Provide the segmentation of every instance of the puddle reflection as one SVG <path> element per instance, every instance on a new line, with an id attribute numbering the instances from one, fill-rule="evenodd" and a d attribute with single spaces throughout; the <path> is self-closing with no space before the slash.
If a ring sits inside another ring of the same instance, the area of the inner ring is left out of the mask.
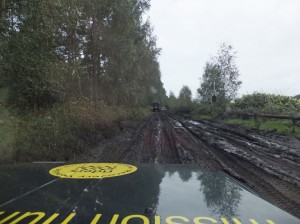
<path id="1" fill-rule="evenodd" d="M 137 172 L 129 175 L 112 178 L 88 180 L 64 179 L 58 179 L 52 183 L 28 194 L 24 194 L 28 190 L 36 188 L 45 182 L 55 180 L 47 173 L 50 168 L 33 165 L 5 167 L 0 174 L 0 183 L 2 183 L 0 194 L 2 203 L 13 198 L 18 198 L 0 207 L 1 220 L 17 211 L 26 212 L 38 211 L 45 216 L 44 220 L 58 213 L 54 223 L 60 223 L 70 216 L 73 223 L 89 223 L 93 218 L 100 219 L 100 223 L 111 223 L 111 219 L 116 219 L 116 224 L 123 223 L 122 219 L 131 224 L 141 224 L 141 217 L 155 224 L 159 223 L 164 224 L 167 219 L 175 219 L 167 223 L 185 223 L 184 220 L 190 220 L 186 223 L 193 223 L 194 217 L 208 217 L 219 221 L 223 219 L 232 220 L 236 218 L 243 223 L 249 223 L 249 219 L 257 220 L 258 224 L 265 223 L 267 219 L 271 219 L 278 223 L 298 223 L 297 219 L 252 194 L 221 173 L 204 171 L 193 165 L 139 165 Z M 181 217 L 177 222 L 174 217 Z"/>
<path id="2" fill-rule="evenodd" d="M 194 212 L 197 214 L 207 214 L 207 212 L 216 217 L 239 217 L 239 206 L 242 195 L 241 194 L 242 189 L 232 182 L 225 176 L 219 173 L 205 172 L 201 172 L 196 168 L 186 167 L 179 170 L 174 167 L 167 167 L 165 171 L 165 176 L 160 185 L 160 193 L 159 204 L 161 208 L 158 213 L 175 213 L 173 203 L 179 203 L 183 206 L 181 212 L 186 213 Z M 184 211 L 186 207 L 188 211 Z"/>

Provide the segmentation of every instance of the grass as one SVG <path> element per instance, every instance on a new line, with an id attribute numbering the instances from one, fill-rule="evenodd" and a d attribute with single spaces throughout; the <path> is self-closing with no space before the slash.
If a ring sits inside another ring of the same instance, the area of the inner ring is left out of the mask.
<path id="1" fill-rule="evenodd" d="M 0 156 L 0 163 L 8 162 L 12 162 L 14 155 L 13 143 L 14 141 L 14 133 L 16 125 L 17 122 L 15 117 L 10 114 L 8 110 L 4 107 L 4 101 L 7 93 L 7 89 L 3 88 L 0 88 Z"/>
<path id="2" fill-rule="evenodd" d="M 196 115 L 192 115 L 192 118 L 196 120 L 211 120 L 215 117 L 213 115 L 209 115 L 199 114 L 194 114 Z"/>
<path id="3" fill-rule="evenodd" d="M 246 120 L 234 118 L 235 119 L 228 119 L 224 121 L 224 123 L 229 124 L 238 125 L 245 126 L 250 128 L 254 128 L 256 127 L 255 124 L 254 120 Z"/>
<path id="4" fill-rule="evenodd" d="M 25 162 L 41 160 L 69 160 L 74 158 L 75 154 L 79 154 L 102 141 L 104 139 L 111 137 L 120 131 L 119 125 L 121 120 L 142 119 L 152 113 L 148 108 L 127 108 L 120 106 L 109 106 L 102 101 L 96 102 L 91 102 L 85 98 L 73 100 L 46 110 L 42 110 L 37 113 L 21 114 L 14 115 L 6 108 L 5 99 L 7 95 L 7 89 L 0 87 L 0 163 Z"/>
<path id="5" fill-rule="evenodd" d="M 256 128 L 258 124 L 260 130 L 268 131 L 272 131 L 284 134 L 293 135 L 299 137 L 300 137 L 300 128 L 299 121 L 295 128 L 295 132 L 293 132 L 292 123 L 290 120 L 282 120 L 274 119 L 262 120 L 257 123 L 252 119 L 247 120 L 234 118 L 236 119 L 228 119 L 224 121 L 224 123 L 229 124 L 240 125 L 252 128 Z"/>

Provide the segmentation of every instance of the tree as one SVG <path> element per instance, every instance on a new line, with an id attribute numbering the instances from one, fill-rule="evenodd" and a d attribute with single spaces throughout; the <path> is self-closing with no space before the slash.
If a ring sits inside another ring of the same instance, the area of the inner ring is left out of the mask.
<path id="1" fill-rule="evenodd" d="M 207 62 L 205 67 L 204 69 L 204 73 L 201 79 L 201 87 L 197 90 L 202 100 L 206 101 L 210 101 L 212 96 L 215 94 L 217 94 L 219 98 L 224 98 L 225 95 L 224 86 L 222 83 L 221 74 L 217 66 L 210 62 Z M 215 91 L 216 88 L 216 93 Z"/>
<path id="2" fill-rule="evenodd" d="M 300 94 L 299 94 L 295 96 L 294 97 L 294 98 L 299 99 L 300 99 Z"/>
<path id="3" fill-rule="evenodd" d="M 111 105 L 138 106 L 146 105 L 155 101 L 162 101 L 166 96 L 161 79 L 159 64 L 157 59 L 160 50 L 156 45 L 156 39 L 153 35 L 153 30 L 149 21 L 145 21 L 144 15 L 150 6 L 150 0 L 88 0 L 84 1 L 78 0 L 71 1 L 51 0 L 33 0 L 29 1 L 7 0 L 0 2 L 0 67 L 1 77 L 6 76 L 10 84 L 9 89 L 8 104 L 21 111 L 28 110 L 34 111 L 44 107 L 50 107 L 55 103 L 78 97 L 84 97 L 94 101 L 102 100 Z"/>
<path id="4" fill-rule="evenodd" d="M 200 181 L 200 189 L 203 194 L 207 207 L 213 214 L 218 215 L 222 217 L 236 217 L 238 214 L 238 210 L 240 202 L 242 197 L 240 188 L 230 181 L 224 176 L 221 176 L 215 173 L 210 173 L 206 172 L 199 175 L 197 179 Z"/>
<path id="5" fill-rule="evenodd" d="M 171 90 L 169 93 L 169 95 L 167 100 L 167 104 L 168 108 L 171 108 L 172 109 L 176 107 L 177 105 L 177 99 L 175 95 Z"/>
<path id="6" fill-rule="evenodd" d="M 50 13 L 50 5 L 54 6 L 55 2 L 50 3 L 47 1 L 34 0 L 30 1 L 21 1 L 14 4 L 12 9 L 7 12 L 5 19 L 9 25 L 5 27 L 5 34 L 1 36 L 1 40 L 5 42 L 5 50 L 1 51 L 1 56 L 3 60 L 1 64 L 1 71 L 8 76 L 11 84 L 9 88 L 8 97 L 8 104 L 21 110 L 30 110 L 35 111 L 42 107 L 52 106 L 56 102 L 63 97 L 62 90 L 62 78 L 63 66 L 58 59 L 55 52 L 58 34 L 57 30 L 53 26 L 53 20 L 56 14 Z"/>
<path id="7" fill-rule="evenodd" d="M 223 43 L 220 48 L 216 56 L 212 57 L 210 61 L 207 62 L 205 66 L 203 75 L 202 75 L 200 88 L 197 90 L 200 95 L 204 101 L 209 101 L 213 95 L 216 95 L 219 103 L 223 104 L 235 98 L 237 94 L 237 91 L 242 83 L 238 78 L 240 74 L 234 60 L 236 57 L 236 52 L 234 52 L 232 46 L 227 44 Z"/>
<path id="8" fill-rule="evenodd" d="M 189 107 L 191 105 L 192 99 L 192 93 L 188 86 L 185 86 L 185 85 L 181 88 L 178 99 L 179 101 L 180 106 L 185 107 Z"/>

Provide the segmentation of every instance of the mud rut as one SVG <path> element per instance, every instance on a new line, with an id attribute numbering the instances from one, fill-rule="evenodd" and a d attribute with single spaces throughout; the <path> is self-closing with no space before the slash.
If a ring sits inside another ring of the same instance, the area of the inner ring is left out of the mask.
<path id="1" fill-rule="evenodd" d="M 129 163 L 191 164 L 197 164 L 201 167 L 214 171 L 222 171 L 237 179 L 250 187 L 262 197 L 281 208 L 300 218 L 300 140 L 295 138 L 257 131 L 234 126 L 224 125 L 219 123 L 204 121 L 195 121 L 178 117 L 170 116 L 163 113 L 155 113 L 149 119 L 138 126 L 138 128 L 129 128 L 122 134 L 111 140 L 106 141 L 83 157 L 83 160 L 94 161 L 115 161 Z"/>

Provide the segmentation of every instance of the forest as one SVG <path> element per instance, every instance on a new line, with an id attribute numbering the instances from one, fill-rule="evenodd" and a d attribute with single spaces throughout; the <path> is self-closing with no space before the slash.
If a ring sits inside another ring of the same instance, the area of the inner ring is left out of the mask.
<path id="1" fill-rule="evenodd" d="M 145 0 L 115 1 L 104 0 L 92 1 L 62 1 L 58 0 L 48 1 L 27 1 L 7 1 L 2 4 L 1 19 L 1 77 L 5 75 L 8 88 L 8 104 L 22 111 L 30 111 L 35 112 L 43 108 L 51 107 L 56 103 L 64 102 L 73 97 L 83 97 L 93 101 L 98 101 L 102 100 L 109 105 L 137 106 L 146 105 L 154 98 L 163 96 L 164 92 L 160 78 L 159 66 L 157 60 L 160 50 L 156 45 L 156 40 L 152 33 L 151 24 L 143 16 L 149 7 L 149 2 Z"/>
<path id="2" fill-rule="evenodd" d="M 42 158 L 51 154 L 54 159 L 63 155 L 67 157 L 69 151 L 76 152 L 84 149 L 110 133 L 115 131 L 113 127 L 121 119 L 142 116 L 147 112 L 146 106 L 165 97 L 165 91 L 163 87 L 158 60 L 160 50 L 156 45 L 156 41 L 151 24 L 145 15 L 150 6 L 149 0 L 90 0 L 86 1 L 48 0 L 2 0 L 0 6 L 0 59 L 1 129 L 0 133 L 1 139 L 2 160 L 18 159 L 22 160 Z M 33 152 L 37 147 L 39 152 Z"/>

